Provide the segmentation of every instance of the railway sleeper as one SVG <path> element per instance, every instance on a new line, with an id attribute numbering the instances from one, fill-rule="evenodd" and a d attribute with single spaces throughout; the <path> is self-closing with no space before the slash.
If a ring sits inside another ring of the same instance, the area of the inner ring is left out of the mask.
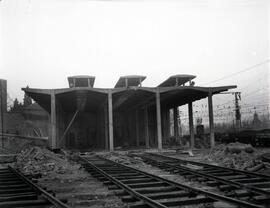
<path id="1" fill-rule="evenodd" d="M 257 188 L 270 188 L 270 182 L 251 182 L 253 183 L 248 183 L 249 186 L 253 186 Z"/>
<path id="2" fill-rule="evenodd" d="M 7 197 L 18 196 L 28 194 L 36 194 L 36 192 L 31 189 L 30 190 L 21 192 L 13 193 L 2 194 L 1 193 L 0 198 L 3 197 Z"/>
<path id="3" fill-rule="evenodd" d="M 214 202 L 214 200 L 210 198 L 208 198 L 204 196 L 196 196 L 198 197 L 191 198 L 187 197 L 179 198 L 168 199 L 156 200 L 160 203 L 166 206 L 177 206 L 182 205 L 180 206 L 187 205 L 195 205 L 199 204 L 204 203 Z"/>
<path id="4" fill-rule="evenodd" d="M 18 189 L 8 190 L 6 192 L 2 192 L 0 193 L 0 197 L 2 197 L 12 195 L 17 195 L 22 193 L 26 193 L 33 192 L 35 191 L 33 189 L 29 187 L 29 188 L 22 189 Z"/>
<path id="5" fill-rule="evenodd" d="M 31 193 L 33 194 L 26 194 L 13 196 L 5 197 L 0 197 L 0 202 L 14 201 L 29 200 L 36 200 L 38 197 L 36 193 Z"/>
<path id="6" fill-rule="evenodd" d="M 136 188 L 151 187 L 157 187 L 166 186 L 170 186 L 170 185 L 164 182 L 156 181 L 158 182 L 143 183 L 139 183 L 129 184 L 127 185 L 131 188 Z"/>
<path id="7" fill-rule="evenodd" d="M 128 179 L 120 180 L 121 182 L 127 185 L 137 183 L 143 183 L 154 182 L 157 180 L 147 177 L 149 178 L 144 178 L 140 179 L 142 178 L 136 179 Z M 106 184 L 106 185 L 111 183 L 111 181 L 104 181 L 106 182 L 102 182 L 105 184 Z"/>
<path id="8" fill-rule="evenodd" d="M 210 174 L 217 177 L 229 176 L 233 176 L 236 174 L 233 172 L 224 172 L 226 173 L 222 172 L 224 173 L 218 173 Z"/>
<path id="9" fill-rule="evenodd" d="M 2 182 L 0 183 L 2 187 L 4 184 L 5 186 L 12 185 L 16 185 L 25 184 L 24 181 L 23 181 L 19 179 L 15 180 Z"/>
<path id="10" fill-rule="evenodd" d="M 12 208 L 25 207 L 36 206 L 49 205 L 50 203 L 50 202 L 44 199 L 39 199 L 35 200 L 26 200 L 18 201 L 4 202 L 0 202 L 0 207 L 3 208 Z"/>
<path id="11" fill-rule="evenodd" d="M 150 193 L 143 195 L 153 200 L 167 199 L 174 198 L 185 197 L 189 196 L 189 193 L 185 191 L 173 191 L 175 192 L 170 192 L 154 193 Z M 134 199 L 134 197 L 130 196 L 125 196 L 121 198 L 124 202 L 132 202 Z"/>
<path id="12" fill-rule="evenodd" d="M 26 185 L 28 184 L 22 183 L 24 184 L 20 184 L 16 185 L 17 184 L 11 185 L 3 185 L 5 186 L 0 185 L 0 193 L 3 192 L 7 191 L 5 190 L 10 190 L 24 188 L 30 187 Z"/>
<path id="13" fill-rule="evenodd" d="M 234 182 L 245 183 L 251 183 L 264 182 L 268 182 L 264 180 L 266 179 L 260 178 L 248 178 L 246 179 L 237 179 L 233 180 Z"/>

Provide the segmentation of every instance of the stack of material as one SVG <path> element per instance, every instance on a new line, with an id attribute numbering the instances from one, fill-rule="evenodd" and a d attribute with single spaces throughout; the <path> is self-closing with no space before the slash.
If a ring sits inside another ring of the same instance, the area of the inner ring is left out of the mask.
<path id="1" fill-rule="evenodd" d="M 62 155 L 56 154 L 52 152 L 45 148 L 36 147 L 32 147 L 21 151 L 21 152 L 17 157 L 17 161 L 16 165 L 23 173 L 28 174 L 34 175 L 36 174 L 40 174 L 44 176 L 51 174 L 59 174 L 70 173 L 75 170 L 78 170 L 80 167 L 80 165 L 76 165 L 70 164 L 66 157 Z"/>
<path id="2" fill-rule="evenodd" d="M 218 145 L 212 149 L 212 150 L 208 156 L 209 160 L 217 163 L 220 165 L 227 167 L 245 170 L 249 170 L 254 171 L 256 170 L 256 167 L 261 167 L 261 160 L 256 156 L 256 152 L 254 148 L 249 144 L 245 144 L 236 142 L 237 143 L 231 143 L 227 145 L 223 144 Z"/>

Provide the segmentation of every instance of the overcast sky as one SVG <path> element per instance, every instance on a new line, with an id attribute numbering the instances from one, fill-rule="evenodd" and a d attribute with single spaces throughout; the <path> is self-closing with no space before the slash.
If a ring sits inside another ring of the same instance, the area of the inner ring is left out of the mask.
<path id="1" fill-rule="evenodd" d="M 34 88 L 61 88 L 68 87 L 67 76 L 74 75 L 96 75 L 95 87 L 113 87 L 120 76 L 133 74 L 146 75 L 143 86 L 156 86 L 173 74 L 190 74 L 197 75 L 196 85 L 208 83 L 213 86 L 218 85 L 232 85 L 236 84 L 248 95 L 256 90 L 264 99 L 269 96 L 268 86 L 269 78 L 269 59 L 270 15 L 270 5 L 269 0 L 110 0 L 13 0 L 1 0 L 0 5 L 0 49 L 0 78 L 8 80 L 8 92 L 11 99 L 17 97 L 22 98 L 23 94 L 20 89 L 28 85 Z M 246 71 L 212 83 L 212 81 L 245 69 Z M 247 68 L 263 63 L 251 70 Z"/>

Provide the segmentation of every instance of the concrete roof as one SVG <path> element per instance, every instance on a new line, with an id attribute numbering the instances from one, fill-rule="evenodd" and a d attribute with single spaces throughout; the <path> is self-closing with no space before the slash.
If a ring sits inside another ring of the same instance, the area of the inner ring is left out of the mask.
<path id="1" fill-rule="evenodd" d="M 207 97 L 209 93 L 217 94 L 237 87 L 235 86 L 207 87 L 186 86 L 175 86 L 171 87 L 140 87 L 118 88 L 105 89 L 103 88 L 78 87 L 74 88 L 52 89 L 21 88 L 42 107 L 47 111 L 50 112 L 50 105 L 51 93 L 55 93 L 56 97 L 61 104 L 64 110 L 68 112 L 74 112 L 78 108 L 79 102 L 84 102 L 86 112 L 87 111 L 94 111 L 98 108 L 103 106 L 107 103 L 107 99 L 109 90 L 112 92 L 113 102 L 113 108 L 116 110 L 128 110 L 152 106 L 155 105 L 155 94 L 158 90 L 160 93 L 161 105 L 172 106 L 180 106 Z"/>

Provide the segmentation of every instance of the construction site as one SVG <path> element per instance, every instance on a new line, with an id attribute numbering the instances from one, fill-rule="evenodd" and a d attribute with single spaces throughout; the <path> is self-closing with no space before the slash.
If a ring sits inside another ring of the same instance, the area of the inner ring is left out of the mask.
<path id="1" fill-rule="evenodd" d="M 143 1 L 125 0 L 97 1 L 75 0 L 1 0 L 0 8 L 0 208 L 149 208 L 270 208 L 270 108 L 269 37 L 270 3 L 266 0 L 221 1 L 147 0 Z"/>
<path id="2" fill-rule="evenodd" d="M 269 151 L 259 146 L 267 147 L 270 132 L 265 130 L 253 140 L 233 137 L 225 138 L 216 134 L 214 129 L 213 96 L 235 89 L 237 86 L 200 87 L 195 85 L 194 75 L 181 74 L 171 76 L 156 87 L 142 87 L 146 76 L 132 75 L 120 77 L 113 88 L 94 88 L 95 76 L 68 76 L 68 88 L 52 89 L 22 88 L 25 94 L 25 100 L 33 99 L 21 112 L 22 116 L 7 111 L 7 80 L 1 80 L 1 176 L 1 206 L 8 207 L 145 207 L 269 207 L 270 173 Z M 204 98 L 208 101 L 209 132 L 205 132 L 204 125 L 194 126 L 193 103 Z M 188 105 L 189 127 L 189 135 L 181 136 L 179 125 L 179 108 L 183 105 Z M 19 128 L 16 123 L 29 123 Z"/>

